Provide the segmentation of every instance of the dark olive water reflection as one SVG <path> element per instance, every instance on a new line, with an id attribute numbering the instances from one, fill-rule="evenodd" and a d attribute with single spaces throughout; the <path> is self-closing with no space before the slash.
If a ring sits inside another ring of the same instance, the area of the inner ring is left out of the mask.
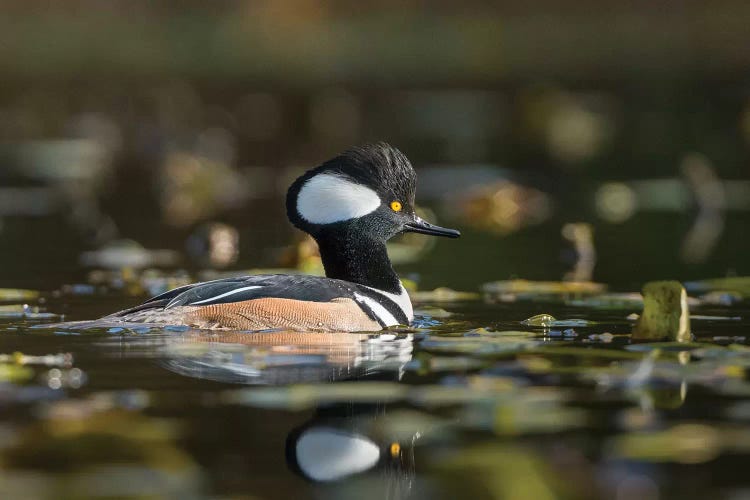
<path id="1" fill-rule="evenodd" d="M 701 308 L 693 313 L 715 318 L 693 320 L 696 344 L 629 344 L 630 324 L 621 310 L 596 310 L 540 304 L 489 304 L 474 302 L 422 304 L 417 328 L 378 335 L 201 332 L 181 328 L 80 331 L 32 327 L 51 320 L 6 307 L 0 320 L 1 373 L 0 455 L 3 498 L 161 497 L 208 498 L 235 496 L 262 498 L 736 498 L 747 492 L 748 483 L 741 471 L 750 454 L 750 384 L 746 379 L 750 350 L 746 345 L 748 304 L 724 308 Z M 127 304 L 133 299 L 91 296 L 51 298 L 47 311 L 68 310 L 67 319 L 87 318 Z M 546 329 L 523 327 L 519 321 L 541 312 L 552 313 L 562 322 Z"/>

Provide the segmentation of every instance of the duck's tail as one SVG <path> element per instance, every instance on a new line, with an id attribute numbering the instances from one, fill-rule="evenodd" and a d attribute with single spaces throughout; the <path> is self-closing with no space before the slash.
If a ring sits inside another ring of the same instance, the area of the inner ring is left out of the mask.
<path id="1" fill-rule="evenodd" d="M 55 330 L 68 332 L 72 332 L 88 330 L 104 330 L 102 331 L 112 330 L 113 333 L 128 330 L 137 331 L 160 327 L 170 326 L 164 323 L 150 323 L 126 321 L 115 317 L 108 316 L 100 319 L 84 321 L 75 321 L 35 325 L 30 328 L 36 329 Z"/>
<path id="2" fill-rule="evenodd" d="M 38 325 L 33 328 L 72 330 L 108 329 L 112 328 L 135 329 L 139 328 L 162 327 L 171 324 L 180 324 L 179 316 L 173 313 L 169 313 L 164 310 L 167 300 L 152 301 L 93 320 L 75 321 Z"/>

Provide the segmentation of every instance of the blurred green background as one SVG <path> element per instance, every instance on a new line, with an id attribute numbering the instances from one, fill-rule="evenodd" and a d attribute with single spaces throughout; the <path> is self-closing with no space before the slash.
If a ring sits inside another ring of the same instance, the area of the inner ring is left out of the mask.
<path id="1" fill-rule="evenodd" d="M 417 199 L 443 224 L 461 228 L 465 236 L 460 242 L 440 242 L 400 261 L 399 269 L 429 287 L 476 288 L 481 282 L 512 277 L 540 279 L 594 279 L 629 288 L 655 278 L 688 279 L 750 273 L 750 240 L 745 237 L 750 219 L 750 45 L 746 36 L 750 5 L 742 1 L 624 2 L 608 1 L 558 2 L 322 2 L 132 1 L 0 2 L 0 285 L 52 288 L 82 277 L 92 267 L 252 268 L 282 266 L 296 233 L 285 221 L 283 193 L 293 177 L 352 145 L 383 139 L 404 150 L 421 175 Z"/>

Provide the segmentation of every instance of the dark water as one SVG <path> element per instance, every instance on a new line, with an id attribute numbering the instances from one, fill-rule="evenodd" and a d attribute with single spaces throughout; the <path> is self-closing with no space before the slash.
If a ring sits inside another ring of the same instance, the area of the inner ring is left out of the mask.
<path id="1" fill-rule="evenodd" d="M 735 1 L 642 8 L 625 4 L 571 8 L 540 5 L 396 7 L 354 9 L 308 1 L 268 9 L 272 2 L 148 2 L 38 9 L 34 2 L 11 2 L 1 18 L 0 149 L 0 499 L 72 498 L 440 498 L 579 499 L 750 498 L 746 469 L 750 452 L 750 289 L 732 306 L 693 302 L 693 344 L 632 344 L 630 315 L 642 311 L 637 298 L 517 297 L 444 301 L 420 297 L 415 328 L 378 335 L 297 335 L 133 328 L 79 331 L 34 325 L 96 318 L 132 305 L 169 287 L 208 278 L 202 270 L 290 267 L 310 271 L 298 235 L 286 219 L 284 196 L 290 180 L 353 145 L 385 139 L 402 149 L 419 172 L 417 203 L 432 212 L 425 219 L 463 231 L 459 242 L 415 240 L 390 253 L 401 276 L 425 290 L 443 286 L 473 291 L 492 279 L 559 280 L 578 268 L 576 279 L 608 283 L 613 291 L 635 291 L 651 280 L 750 276 L 750 111 L 745 4 Z M 218 226 L 236 233 L 229 258 L 215 260 L 210 236 Z M 561 321 L 544 327 L 525 326 L 521 321 L 546 312 Z"/>
<path id="2" fill-rule="evenodd" d="M 632 344 L 628 314 L 639 311 L 632 303 L 578 307 L 558 301 L 501 303 L 479 299 L 456 302 L 418 302 L 416 327 L 379 335 L 200 332 L 182 328 L 81 331 L 33 327 L 56 319 L 18 305 L 37 301 L 7 295 L 0 323 L 0 405 L 0 486 L 3 498 L 465 498 L 745 498 L 750 492 L 745 466 L 750 455 L 750 346 L 746 346 L 750 309 L 746 302 L 730 306 L 693 306 L 694 344 Z M 139 298 L 102 294 L 80 295 L 89 289 L 45 296 L 42 311 L 65 314 L 65 320 L 90 319 L 137 302 Z M 559 322 L 546 327 L 524 326 L 520 321 L 539 313 L 553 314 Z"/>

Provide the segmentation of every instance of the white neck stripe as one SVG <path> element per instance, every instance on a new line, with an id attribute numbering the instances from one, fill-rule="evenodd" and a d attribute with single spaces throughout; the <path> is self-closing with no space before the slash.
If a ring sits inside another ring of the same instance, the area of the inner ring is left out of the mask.
<path id="1" fill-rule="evenodd" d="M 358 293 L 354 294 L 356 300 L 362 303 L 371 309 L 371 310 L 383 327 L 395 326 L 401 324 L 384 306 L 374 299 Z"/>
<path id="2" fill-rule="evenodd" d="M 386 297 L 393 302 L 399 307 L 410 322 L 414 319 L 413 308 L 410 298 L 406 290 L 399 281 L 399 285 L 401 290 L 400 294 L 395 294 L 371 287 L 363 285 L 362 286 L 377 293 Z"/>

